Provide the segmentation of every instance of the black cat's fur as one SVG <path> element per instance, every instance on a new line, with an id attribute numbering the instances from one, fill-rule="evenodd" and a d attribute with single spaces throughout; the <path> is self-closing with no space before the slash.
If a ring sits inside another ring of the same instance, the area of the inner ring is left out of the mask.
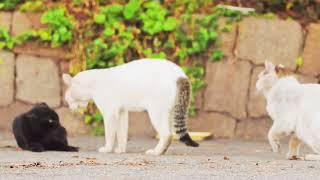
<path id="1" fill-rule="evenodd" d="M 12 126 L 14 135 L 18 145 L 22 149 L 31 151 L 36 152 L 40 152 L 49 150 L 56 151 L 78 151 L 78 147 L 69 146 L 67 139 L 67 133 L 64 127 L 60 123 L 58 114 L 45 103 L 41 103 L 36 105 L 29 111 L 16 117 L 14 121 Z"/>

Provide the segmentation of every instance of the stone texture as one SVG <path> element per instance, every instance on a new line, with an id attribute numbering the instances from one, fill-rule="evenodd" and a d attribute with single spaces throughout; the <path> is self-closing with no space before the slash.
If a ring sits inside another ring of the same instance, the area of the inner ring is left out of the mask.
<path id="1" fill-rule="evenodd" d="M 49 106 L 54 107 L 58 107 L 60 104 L 60 84 L 59 71 L 57 66 L 54 61 L 48 58 L 42 58 L 26 55 L 18 55 L 16 62 L 17 76 L 16 81 L 17 89 L 17 93 L 16 97 L 21 100 L 26 101 L 31 103 L 46 102 Z"/>
<path id="2" fill-rule="evenodd" d="M 222 18 L 221 17 L 218 21 L 218 22 L 220 29 L 219 28 L 220 33 L 218 39 L 218 46 L 224 53 L 226 57 L 232 57 L 237 34 L 237 25 L 236 23 L 228 24 L 226 23 L 226 19 Z M 230 27 L 230 31 L 228 32 L 220 32 L 223 30 L 221 29 L 226 27 Z"/>
<path id="3" fill-rule="evenodd" d="M 303 75 L 297 74 L 295 76 L 298 80 L 299 82 L 304 83 L 318 83 L 318 82 L 317 78 Z"/>
<path id="4" fill-rule="evenodd" d="M 84 121 L 84 117 L 80 114 L 76 113 L 72 113 L 68 108 L 63 107 L 56 110 L 57 114 L 58 113 L 60 120 L 61 124 L 65 127 L 68 133 L 68 135 L 73 136 L 82 135 L 86 135 L 90 133 L 90 126 L 85 124 Z"/>
<path id="5" fill-rule="evenodd" d="M 206 69 L 206 76 L 205 78 L 208 85 L 205 91 L 205 98 L 204 109 L 207 111 L 216 111 L 229 112 L 233 116 L 239 118 L 246 118 L 246 105 L 249 82 L 251 67 L 250 63 L 243 61 L 228 62 L 226 61 L 221 61 L 219 62 L 208 62 Z"/>
<path id="6" fill-rule="evenodd" d="M 203 103 L 204 101 L 203 97 L 204 93 L 204 89 L 201 89 L 197 94 L 195 98 L 196 98 L 195 101 L 195 108 L 199 110 L 203 108 Z"/>
<path id="7" fill-rule="evenodd" d="M 130 112 L 129 115 L 129 137 L 139 137 L 144 136 L 151 137 L 155 137 L 156 133 L 152 125 L 149 117 L 147 112 Z"/>
<path id="8" fill-rule="evenodd" d="M 0 27 L 3 28 L 4 28 L 10 32 L 11 22 L 12 17 L 12 13 L 10 12 L 0 12 Z"/>
<path id="9" fill-rule="evenodd" d="M 210 132 L 212 133 L 214 138 L 230 138 L 234 137 L 235 133 L 236 123 L 237 123 L 235 119 L 219 113 L 212 113 L 200 112 L 197 118 L 191 118 L 188 124 L 190 131 Z"/>
<path id="10" fill-rule="evenodd" d="M 265 68 L 261 67 L 256 67 L 258 68 L 254 68 L 251 78 L 250 89 L 249 95 L 248 110 L 249 117 L 258 117 L 265 116 L 267 115 L 266 108 L 266 101 L 264 96 L 263 95 L 263 94 L 258 93 L 255 86 L 258 76 L 258 74 Z"/>
<path id="11" fill-rule="evenodd" d="M 266 19 L 251 17 L 244 19 L 239 25 L 239 30 L 237 42 L 236 53 L 237 58 L 246 59 L 251 61 L 256 64 L 261 64 L 267 60 L 272 62 L 276 64 L 282 64 L 287 67 L 291 69 L 295 69 L 295 59 L 300 55 L 300 51 L 303 43 L 303 33 L 300 24 L 294 21 L 289 21 L 274 19 Z"/>
<path id="12" fill-rule="evenodd" d="M 52 58 L 58 60 L 62 60 L 66 59 L 67 53 L 68 55 L 69 50 L 67 47 L 59 48 L 51 48 L 42 44 L 40 44 L 36 42 L 26 42 L 21 45 L 15 46 L 13 49 L 14 52 L 18 54 L 23 54 L 39 56 L 43 57 L 47 57 Z"/>
<path id="13" fill-rule="evenodd" d="M 308 28 L 308 33 L 306 39 L 305 45 L 303 53 L 303 57 L 304 63 L 300 70 L 303 73 L 311 75 L 319 75 L 320 73 L 320 58 L 319 60 L 320 54 L 320 24 L 311 24 Z"/>
<path id="14" fill-rule="evenodd" d="M 0 108 L 0 118 L 1 116 L 0 123 L 0 130 L 1 132 L 6 131 L 12 131 L 12 123 L 15 117 L 21 114 L 22 113 L 26 112 L 32 108 L 32 105 L 27 105 L 23 103 L 19 102 L 15 102 L 6 107 Z"/>
<path id="15" fill-rule="evenodd" d="M 0 50 L 0 97 L 0 106 L 4 106 L 8 105 L 13 102 L 14 96 L 14 67 L 15 65 L 14 54 L 8 51 L 6 51 Z"/>
<path id="16" fill-rule="evenodd" d="M 60 79 L 62 90 L 62 96 L 61 101 L 62 99 L 62 103 L 64 106 L 68 106 L 68 105 L 64 97 L 65 97 L 65 93 L 68 87 L 67 86 L 63 81 L 62 76 L 63 73 L 69 73 L 69 62 L 65 61 L 61 61 L 60 64 L 60 75 L 61 81 Z"/>
<path id="17" fill-rule="evenodd" d="M 253 140 L 267 140 L 267 135 L 270 128 L 272 124 L 273 123 L 271 119 L 267 118 L 264 118 L 260 119 L 249 119 L 238 122 L 236 129 L 236 136 L 241 138 Z"/>
<path id="18" fill-rule="evenodd" d="M 23 13 L 19 11 L 15 11 L 13 15 L 12 28 L 12 35 L 18 35 L 26 31 L 37 29 L 38 29 L 43 26 L 40 21 L 41 17 L 41 14 L 35 13 Z"/>

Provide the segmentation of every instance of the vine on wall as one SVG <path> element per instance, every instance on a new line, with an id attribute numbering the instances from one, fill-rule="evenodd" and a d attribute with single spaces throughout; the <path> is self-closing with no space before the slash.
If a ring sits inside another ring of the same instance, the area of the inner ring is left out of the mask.
<path id="1" fill-rule="evenodd" d="M 29 31 L 12 38 L 6 29 L 0 28 L 0 49 L 5 48 L 10 49 L 29 40 L 35 40 L 53 48 L 65 46 L 72 50 L 68 56 L 71 60 L 70 72 L 74 74 L 85 69 L 100 68 L 106 68 L 122 64 L 136 59 L 145 58 L 169 59 L 181 66 L 189 77 L 192 84 L 192 104 L 190 110 L 190 115 L 196 115 L 196 109 L 194 105 L 196 94 L 205 86 L 204 77 L 204 68 L 205 60 L 218 61 L 224 57 L 224 52 L 216 45 L 220 34 L 230 31 L 231 23 L 240 21 L 243 16 L 240 12 L 217 7 L 209 0 L 200 1 L 194 0 L 168 0 L 163 2 L 151 0 L 108 1 L 100 2 L 96 0 L 88 0 L 40 1 L 35 0 L 33 4 L 26 0 L 18 7 L 22 11 L 42 12 L 41 23 L 46 24 L 45 28 Z M 103 134 L 102 117 L 92 103 L 85 112 L 85 122 L 95 127 L 95 134 Z M 0 10 L 3 3 L 2 9 L 11 9 L 22 1 L 17 0 L 15 4 L 8 4 L 6 0 L 0 0 Z M 219 27 L 218 19 L 225 17 L 227 23 L 223 27 Z"/>

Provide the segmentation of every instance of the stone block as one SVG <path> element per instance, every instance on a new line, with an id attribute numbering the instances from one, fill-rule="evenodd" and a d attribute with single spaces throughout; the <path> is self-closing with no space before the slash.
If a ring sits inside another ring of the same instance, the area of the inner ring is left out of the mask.
<path id="1" fill-rule="evenodd" d="M 228 112 L 233 116 L 237 118 L 246 118 L 246 104 L 249 85 L 251 66 L 249 62 L 243 61 L 228 62 L 226 61 L 221 61 L 219 62 L 208 62 L 206 69 L 206 76 L 205 78 L 208 85 L 205 91 L 205 95 L 204 110 L 209 111 Z"/>
<path id="2" fill-rule="evenodd" d="M 31 103 L 46 102 L 49 106 L 54 107 L 58 107 L 60 104 L 60 83 L 59 70 L 54 60 L 47 58 L 42 58 L 33 56 L 25 55 L 19 55 L 16 60 L 16 64 L 17 78 L 16 76 L 17 93 L 16 95 L 17 99 Z"/>
<path id="3" fill-rule="evenodd" d="M 0 97 L 0 106 L 4 106 L 8 105 L 13 102 L 14 96 L 14 77 L 15 59 L 14 54 L 8 51 L 0 50 Z"/>
<path id="4" fill-rule="evenodd" d="M 300 70 L 302 73 L 310 75 L 315 76 L 320 74 L 320 42 L 320 24 L 311 24 L 308 28 L 308 33 L 306 38 L 305 45 L 302 58 L 303 56 L 304 63 L 301 68 Z"/>
<path id="5" fill-rule="evenodd" d="M 236 120 L 226 115 L 219 113 L 214 113 L 200 112 L 197 118 L 191 118 L 188 124 L 190 131 L 210 132 L 212 133 L 214 138 L 230 138 L 234 137 L 235 133 L 236 124 L 237 124 Z"/>
<path id="6" fill-rule="evenodd" d="M 300 56 L 300 52 L 302 48 L 303 42 L 303 32 L 301 26 L 298 22 L 286 20 L 272 19 L 265 19 L 261 18 L 249 17 L 240 22 L 239 27 L 239 31 L 237 40 L 237 44 L 235 52 L 237 58 L 249 60 L 256 64 L 263 64 L 267 60 L 272 62 L 276 64 L 282 64 L 287 67 L 291 69 L 295 69 L 295 59 Z"/>

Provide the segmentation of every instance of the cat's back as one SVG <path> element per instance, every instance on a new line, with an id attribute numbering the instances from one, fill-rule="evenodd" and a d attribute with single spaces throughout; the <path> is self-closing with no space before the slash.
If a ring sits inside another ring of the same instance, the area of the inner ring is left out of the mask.
<path id="1" fill-rule="evenodd" d="M 147 59 L 143 59 L 135 60 L 131 62 L 115 67 L 109 70 L 114 71 L 118 71 L 122 73 L 126 72 L 128 74 L 133 74 L 131 73 L 138 74 L 145 74 L 143 75 L 150 74 L 154 75 L 158 74 L 162 74 L 162 76 L 165 76 L 165 74 L 181 76 L 185 76 L 185 74 L 181 68 L 179 66 L 172 62 L 167 60 L 161 59 L 151 59 L 145 58 Z"/>

